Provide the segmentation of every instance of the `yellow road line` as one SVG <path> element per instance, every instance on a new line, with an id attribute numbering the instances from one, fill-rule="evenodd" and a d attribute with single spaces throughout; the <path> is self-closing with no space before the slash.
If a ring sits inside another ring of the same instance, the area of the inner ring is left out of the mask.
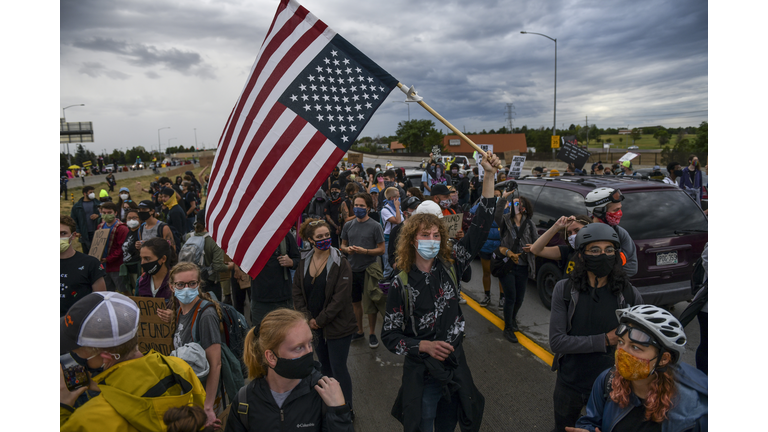
<path id="1" fill-rule="evenodd" d="M 520 344 L 542 360 L 551 367 L 554 357 L 551 353 L 537 344 L 520 332 L 515 332 Z M 481 306 L 469 296 L 462 292 L 461 295 L 467 301 L 467 305 L 500 329 L 504 330 L 504 321 L 487 309 Z"/>

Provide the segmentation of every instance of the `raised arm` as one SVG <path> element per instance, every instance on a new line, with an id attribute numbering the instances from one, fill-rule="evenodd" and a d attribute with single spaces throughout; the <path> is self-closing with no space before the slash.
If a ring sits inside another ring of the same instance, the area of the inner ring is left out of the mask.
<path id="1" fill-rule="evenodd" d="M 531 251 L 534 255 L 553 260 L 560 260 L 561 258 L 560 248 L 555 246 L 549 247 L 547 245 L 558 231 L 564 229 L 575 219 L 573 216 L 567 217 L 563 216 L 558 219 L 552 227 L 551 227 L 534 242 L 531 246 Z"/>

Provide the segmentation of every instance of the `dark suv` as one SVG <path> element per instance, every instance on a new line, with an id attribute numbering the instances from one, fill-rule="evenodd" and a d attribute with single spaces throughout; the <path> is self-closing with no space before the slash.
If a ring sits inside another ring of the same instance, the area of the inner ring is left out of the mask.
<path id="1" fill-rule="evenodd" d="M 588 214 L 584 202 L 585 195 L 594 189 L 602 187 L 620 189 L 625 198 L 622 204 L 622 217 L 620 226 L 627 230 L 637 247 L 638 273 L 631 278 L 631 283 L 636 286 L 647 303 L 665 307 L 691 298 L 690 279 L 693 265 L 700 256 L 708 239 L 708 221 L 702 210 L 678 187 L 649 179 L 635 179 L 612 176 L 570 176 L 554 178 L 524 178 L 517 181 L 521 195 L 531 200 L 534 207 L 533 221 L 540 234 L 550 228 L 560 216 Z M 537 257 L 536 279 L 541 301 L 549 309 L 554 284 L 564 277 L 557 262 Z M 566 244 L 561 235 L 557 234 L 548 245 Z"/>

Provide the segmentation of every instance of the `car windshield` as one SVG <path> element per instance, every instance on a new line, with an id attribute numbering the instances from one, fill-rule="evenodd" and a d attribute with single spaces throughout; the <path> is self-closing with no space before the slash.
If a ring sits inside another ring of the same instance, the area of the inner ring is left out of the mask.
<path id="1" fill-rule="evenodd" d="M 663 191 L 627 192 L 622 205 L 622 217 L 620 225 L 627 230 L 634 240 L 673 237 L 680 234 L 687 234 L 691 232 L 708 231 L 708 222 L 701 209 L 684 192 L 675 190 Z"/>

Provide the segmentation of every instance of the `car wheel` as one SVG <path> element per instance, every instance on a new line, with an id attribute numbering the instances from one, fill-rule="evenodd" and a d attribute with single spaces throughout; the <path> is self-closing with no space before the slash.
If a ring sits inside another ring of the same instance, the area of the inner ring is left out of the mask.
<path id="1" fill-rule="evenodd" d="M 547 309 L 551 309 L 551 300 L 555 284 L 562 279 L 562 274 L 558 266 L 551 262 L 547 262 L 542 265 L 538 271 L 537 276 L 537 284 L 540 300 Z"/>

